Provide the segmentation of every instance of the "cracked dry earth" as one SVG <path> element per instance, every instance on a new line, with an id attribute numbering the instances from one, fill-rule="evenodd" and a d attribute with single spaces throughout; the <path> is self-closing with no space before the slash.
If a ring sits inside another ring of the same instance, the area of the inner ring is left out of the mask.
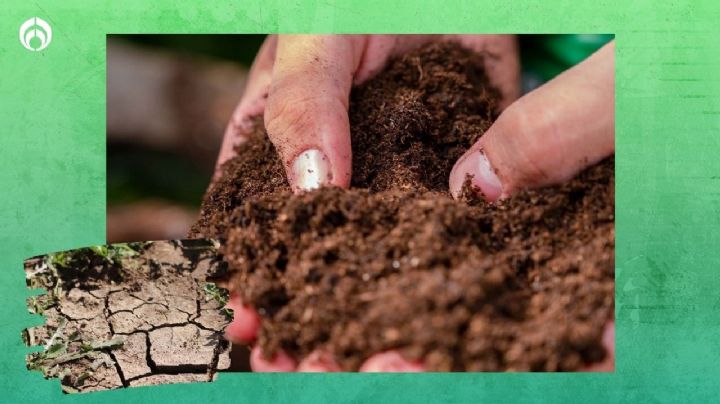
<path id="1" fill-rule="evenodd" d="M 229 344 L 221 336 L 232 315 L 223 308 L 227 298 L 226 292 L 205 280 L 223 272 L 224 265 L 218 256 L 215 245 L 205 239 L 108 245 L 45 255 L 29 259 L 24 263 L 29 288 L 45 288 L 47 293 L 28 298 L 28 307 L 31 313 L 44 315 L 46 324 L 24 330 L 23 336 L 27 345 L 43 348 L 27 356 L 28 369 L 42 371 L 46 378 L 59 378 L 65 392 L 80 392 L 169 383 L 213 381 L 217 371 L 229 367 Z"/>

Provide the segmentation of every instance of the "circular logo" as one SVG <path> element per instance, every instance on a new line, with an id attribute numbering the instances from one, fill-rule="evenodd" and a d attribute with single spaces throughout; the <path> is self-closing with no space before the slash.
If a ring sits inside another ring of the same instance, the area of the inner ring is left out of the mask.
<path id="1" fill-rule="evenodd" d="M 22 45 L 27 49 L 31 51 L 40 51 L 48 47 L 52 40 L 52 30 L 49 24 L 44 20 L 38 17 L 33 17 L 24 22 L 20 27 L 19 34 L 19 38 Z"/>

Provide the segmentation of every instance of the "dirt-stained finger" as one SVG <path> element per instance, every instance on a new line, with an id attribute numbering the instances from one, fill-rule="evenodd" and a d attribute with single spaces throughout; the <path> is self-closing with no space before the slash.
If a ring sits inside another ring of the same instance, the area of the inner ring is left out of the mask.
<path id="1" fill-rule="evenodd" d="M 265 126 L 284 163 L 290 184 L 296 192 L 316 188 L 323 185 L 349 186 L 352 168 L 352 160 L 348 114 L 349 96 L 353 78 L 363 52 L 365 38 L 361 36 L 350 36 L 288 35 L 279 38 L 276 61 L 273 67 L 273 76 L 265 113 Z"/>
<path id="2" fill-rule="evenodd" d="M 226 307 L 233 310 L 233 321 L 225 328 L 225 338 L 232 342 L 245 344 L 251 342 L 256 339 L 260 323 L 260 319 L 256 311 L 250 307 L 243 304 L 239 296 L 232 293 Z"/>
<path id="3" fill-rule="evenodd" d="M 273 358 L 269 359 L 265 358 L 261 348 L 257 346 L 252 349 L 250 356 L 250 366 L 254 372 L 292 372 L 296 370 L 297 362 L 282 351 L 278 352 Z"/>
<path id="4" fill-rule="evenodd" d="M 615 370 L 615 325 L 614 321 L 611 321 L 604 330 L 602 338 L 602 343 L 606 350 L 606 357 L 600 363 L 591 364 L 580 371 L 591 372 L 611 372 Z"/>
<path id="5" fill-rule="evenodd" d="M 226 161 L 234 156 L 234 148 L 243 141 L 245 133 L 252 128 L 252 118 L 260 115 L 264 112 L 269 87 L 271 82 L 272 72 L 272 67 L 274 63 L 277 45 L 277 34 L 268 37 L 260 48 L 249 74 L 245 91 L 226 128 L 216 166 L 215 178 L 219 175 L 219 167 Z"/>
<path id="6" fill-rule="evenodd" d="M 373 355 L 362 364 L 359 370 L 361 372 L 421 372 L 425 371 L 423 364 L 419 362 L 410 361 L 404 358 L 396 351 L 388 351 Z"/>
<path id="7" fill-rule="evenodd" d="M 297 372 L 338 372 L 342 370 L 329 353 L 321 351 L 315 351 L 302 360 L 297 367 Z"/>
<path id="8" fill-rule="evenodd" d="M 491 201 L 508 196 L 521 189 L 545 186 L 567 181 L 584 168 L 596 163 L 614 152 L 614 43 L 611 42 L 584 61 L 537 89 L 519 99 L 508 107 L 486 133 L 457 162 L 450 175 L 449 184 L 451 193 L 457 197 L 465 181 L 469 178 L 474 186 L 480 189 L 486 200 Z"/>

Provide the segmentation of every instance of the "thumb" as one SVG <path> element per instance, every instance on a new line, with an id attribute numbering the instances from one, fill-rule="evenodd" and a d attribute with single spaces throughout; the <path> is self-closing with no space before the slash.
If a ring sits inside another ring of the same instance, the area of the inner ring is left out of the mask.
<path id="1" fill-rule="evenodd" d="M 610 42 L 585 60 L 509 106 L 492 126 L 468 152 L 458 160 L 450 175 L 450 191 L 456 199 L 460 194 L 466 178 L 470 177 L 472 185 L 479 188 L 486 200 L 494 201 L 508 196 L 520 189 L 537 187 L 564 182 L 584 168 L 601 160 L 614 152 L 614 42 Z"/>
<path id="2" fill-rule="evenodd" d="M 264 118 L 267 131 L 283 160 L 290 183 L 294 191 L 308 190 L 324 185 L 349 186 L 351 175 L 351 149 L 348 110 L 349 96 L 354 72 L 358 68 L 363 47 L 362 39 L 354 36 L 321 36 L 300 35 L 296 36 L 280 36 L 277 46 L 275 63 Z"/>

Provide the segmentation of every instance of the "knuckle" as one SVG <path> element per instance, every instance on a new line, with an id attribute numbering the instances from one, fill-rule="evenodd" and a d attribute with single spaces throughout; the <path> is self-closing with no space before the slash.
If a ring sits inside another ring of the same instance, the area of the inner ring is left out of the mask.
<path id="1" fill-rule="evenodd" d="M 270 137 L 296 137 L 300 134 L 305 133 L 310 129 L 313 122 L 313 104 L 316 104 L 312 97 L 303 97 L 288 95 L 283 95 L 279 97 L 271 95 L 268 100 L 264 119 L 266 128 Z"/>
<path id="2" fill-rule="evenodd" d="M 271 89 L 265 108 L 264 121 L 267 132 L 271 138 L 281 138 L 287 141 L 299 142 L 305 134 L 311 134 L 318 125 L 320 120 L 332 119 L 335 114 L 343 108 L 342 100 L 333 95 L 304 84 L 297 84 L 290 86 L 279 86 L 277 92 Z"/>
<path id="3" fill-rule="evenodd" d="M 502 141 L 506 143 L 504 161 L 507 182 L 510 187 L 515 189 L 546 184 L 551 181 L 553 161 L 561 157 L 552 155 L 548 152 L 553 150 L 552 145 L 556 136 L 552 116 L 525 106 L 521 103 L 514 103 L 503 113 L 498 121 L 501 136 L 505 137 Z"/>

